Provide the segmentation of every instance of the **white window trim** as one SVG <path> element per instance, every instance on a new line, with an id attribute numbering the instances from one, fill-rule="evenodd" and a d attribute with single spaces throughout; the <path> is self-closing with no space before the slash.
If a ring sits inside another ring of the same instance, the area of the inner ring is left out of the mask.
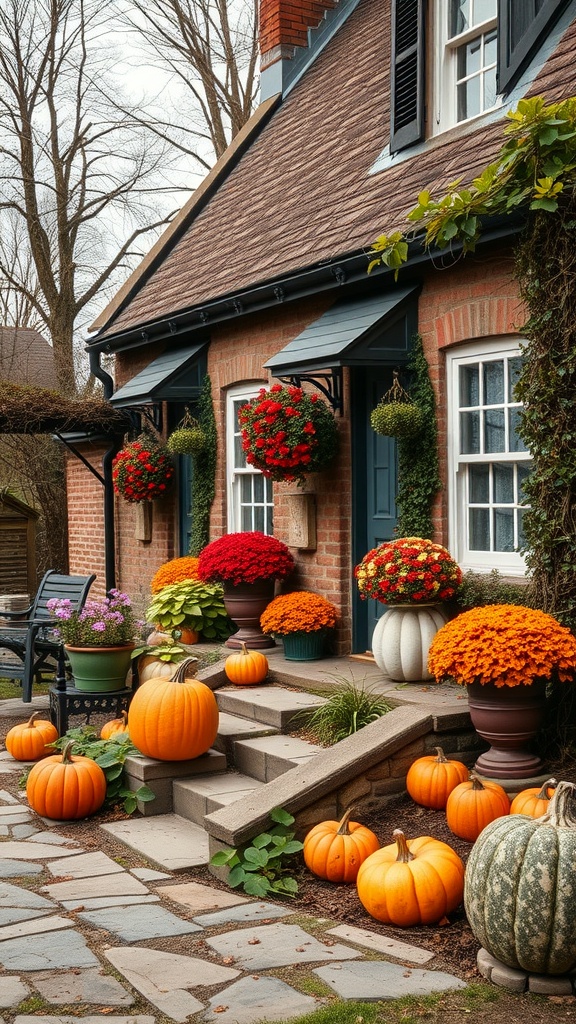
<path id="1" fill-rule="evenodd" d="M 469 124 L 500 108 L 503 102 L 502 97 L 498 94 L 495 104 L 466 119 L 457 121 L 456 63 L 457 59 L 456 55 L 458 47 L 481 35 L 497 27 L 497 17 L 492 18 L 480 23 L 452 38 L 448 37 L 448 5 L 446 0 L 435 0 L 434 11 L 434 116 L 431 131 L 432 135 L 438 135 L 455 127 Z"/>
<path id="2" fill-rule="evenodd" d="M 227 504 L 227 529 L 228 533 L 237 532 L 242 532 L 241 517 L 240 490 L 235 485 L 236 481 L 243 475 L 256 476 L 260 471 L 250 466 L 245 469 L 235 467 L 235 455 L 234 442 L 236 434 L 233 428 L 235 424 L 234 415 L 234 403 L 240 400 L 247 402 L 258 395 L 260 388 L 266 386 L 262 383 L 239 385 L 228 390 L 226 397 L 226 482 Z"/>
<path id="3" fill-rule="evenodd" d="M 518 463 L 522 461 L 529 462 L 531 457 L 529 452 L 511 452 L 494 459 L 495 452 L 475 456 L 459 454 L 460 423 L 459 418 L 460 405 L 459 396 L 459 368 L 463 365 L 503 357 L 515 357 L 521 354 L 523 339 L 491 338 L 483 342 L 460 346 L 452 352 L 447 353 L 448 428 L 447 432 L 448 480 L 449 549 L 464 570 L 487 572 L 494 568 L 504 574 L 512 576 L 524 576 L 526 571 L 525 557 L 518 552 L 468 551 L 466 543 L 468 504 L 465 488 L 465 468 L 475 461 L 482 463 L 493 461 Z"/>

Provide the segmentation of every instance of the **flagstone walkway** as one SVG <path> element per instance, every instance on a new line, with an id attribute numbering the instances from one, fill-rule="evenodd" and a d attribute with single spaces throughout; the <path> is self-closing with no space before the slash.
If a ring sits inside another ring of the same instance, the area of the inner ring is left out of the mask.
<path id="1" fill-rule="evenodd" d="M 291 908 L 252 899 L 151 868 L 147 863 L 129 870 L 106 853 L 109 836 L 102 830 L 102 851 L 88 851 L 58 832 L 58 824 L 41 819 L 22 801 L 0 787 L 0 997 L 1 1020 L 25 1024 L 73 1024 L 80 1006 L 87 1024 L 105 1019 L 112 1024 L 155 1024 L 158 1018 L 202 1023 L 217 1019 L 224 1024 L 255 1024 L 259 1019 L 284 1020 L 320 1009 L 331 993 L 345 1000 L 391 1000 L 407 994 L 419 995 L 467 987 L 460 978 L 425 967 L 435 954 L 424 949 L 388 938 L 371 931 L 304 916 Z M 194 956 L 163 949 L 170 937 L 194 937 Z M 5 753 L 0 755 L 0 779 L 23 768 Z M 302 988 L 327 995 L 308 995 Z M 292 971 L 299 984 L 290 984 Z"/>

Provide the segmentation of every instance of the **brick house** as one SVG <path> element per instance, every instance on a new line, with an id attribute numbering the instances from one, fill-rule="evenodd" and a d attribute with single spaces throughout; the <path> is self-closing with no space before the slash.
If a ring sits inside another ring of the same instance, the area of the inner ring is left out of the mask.
<path id="1" fill-rule="evenodd" d="M 204 374 L 209 373 L 219 437 L 215 502 L 211 514 L 211 535 L 263 527 L 293 546 L 298 568 L 292 586 L 317 590 L 339 607 L 338 653 L 367 650 L 378 610 L 358 600 L 351 568 L 369 548 L 394 534 L 397 475 L 394 442 L 371 431 L 368 414 L 391 383 L 393 369 L 405 366 L 416 330 L 421 335 L 437 397 L 442 487 L 435 508 L 436 538 L 447 545 L 463 567 L 522 576 L 520 491 L 530 460 L 514 430 L 518 412 L 510 387 L 518 368 L 523 314 L 511 266 L 517 223 L 490 223 L 475 254 L 440 264 L 415 250 L 397 279 L 386 269 L 367 275 L 367 251 L 377 234 L 400 228 L 423 186 L 439 195 L 456 178 L 470 179 L 492 159 L 501 143 L 504 114 L 524 96 L 541 94 L 551 101 L 572 93 L 571 63 L 576 39 L 576 2 L 554 0 L 260 0 L 261 104 L 248 124 L 95 324 L 88 350 L 95 370 L 102 352 L 115 354 L 114 404 L 149 413 L 162 410 L 164 431 L 179 420 L 185 402 L 193 407 Z M 269 482 L 246 466 L 236 444 L 238 406 L 274 379 L 297 379 L 324 390 L 339 424 L 340 454 L 332 469 L 311 477 L 303 489 Z M 134 594 L 147 594 L 150 577 L 161 561 L 186 552 L 187 477 L 183 472 L 176 494 L 155 504 L 151 538 L 139 540 L 136 508 L 121 502 L 116 506 L 116 569 L 121 585 Z M 101 570 L 101 500 L 80 463 L 73 462 L 69 475 L 71 569 Z"/>

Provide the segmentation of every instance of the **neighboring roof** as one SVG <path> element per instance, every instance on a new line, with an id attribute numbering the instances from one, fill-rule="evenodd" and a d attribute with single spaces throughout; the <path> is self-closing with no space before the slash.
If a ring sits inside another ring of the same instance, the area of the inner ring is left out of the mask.
<path id="1" fill-rule="evenodd" d="M 256 136 L 249 147 L 162 262 L 127 305 L 112 318 L 95 341 L 156 320 L 303 270 L 332 262 L 368 247 L 377 234 L 404 226 L 404 216 L 425 184 L 438 192 L 456 178 L 472 178 L 496 154 L 502 139 L 502 119 L 442 134 L 410 159 L 403 154 L 380 174 L 370 172 L 389 138 L 390 5 L 363 0 Z M 576 45 L 576 25 L 571 25 L 530 91 L 545 93 L 550 101 L 572 93 L 573 56 Z"/>
<path id="2" fill-rule="evenodd" d="M 295 375 L 306 370 L 331 368 L 346 365 L 373 365 L 384 349 L 388 356 L 395 356 L 397 339 L 393 331 L 390 337 L 383 337 L 382 332 L 406 301 L 417 294 L 418 287 L 398 288 L 393 291 L 336 303 L 320 317 L 308 326 L 265 364 L 276 376 Z M 400 354 L 404 354 L 406 348 L 400 343 Z"/>
<path id="3" fill-rule="evenodd" d="M 115 392 L 110 399 L 112 405 L 119 408 L 156 402 L 163 400 L 177 401 L 193 397 L 195 393 L 199 394 L 202 384 L 202 376 L 199 358 L 207 342 L 199 342 L 185 348 L 169 350 L 156 359 Z"/>
<path id="4" fill-rule="evenodd" d="M 40 380 L 45 387 L 56 387 L 56 376 L 53 349 L 43 336 L 35 329 L 0 326 L 0 379 L 22 384 L 33 384 Z"/>

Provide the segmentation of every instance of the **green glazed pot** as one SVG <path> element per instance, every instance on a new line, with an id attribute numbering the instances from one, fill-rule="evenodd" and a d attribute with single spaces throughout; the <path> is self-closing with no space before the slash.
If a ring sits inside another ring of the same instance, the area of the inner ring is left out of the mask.
<path id="1" fill-rule="evenodd" d="M 313 632 L 303 632 L 287 634 L 282 637 L 284 652 L 285 660 L 302 661 L 320 660 L 324 656 L 325 630 L 318 630 Z"/>
<path id="2" fill-rule="evenodd" d="M 127 675 L 131 665 L 131 654 L 134 648 L 134 644 L 115 647 L 88 647 L 76 648 L 65 645 L 65 649 L 71 666 L 74 686 L 79 690 L 90 692 L 106 692 L 118 690 L 125 688 Z"/>

